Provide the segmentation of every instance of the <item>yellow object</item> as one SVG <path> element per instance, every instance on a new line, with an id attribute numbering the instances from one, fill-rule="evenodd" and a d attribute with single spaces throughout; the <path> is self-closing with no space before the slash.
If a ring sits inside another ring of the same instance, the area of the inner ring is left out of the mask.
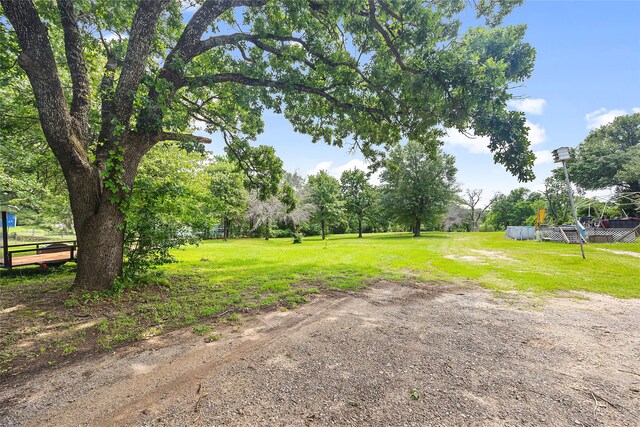
<path id="1" fill-rule="evenodd" d="M 536 229 L 540 226 L 538 225 L 544 223 L 544 222 L 546 215 L 546 209 L 539 209 L 536 216 L 536 220 L 535 225 Z"/>

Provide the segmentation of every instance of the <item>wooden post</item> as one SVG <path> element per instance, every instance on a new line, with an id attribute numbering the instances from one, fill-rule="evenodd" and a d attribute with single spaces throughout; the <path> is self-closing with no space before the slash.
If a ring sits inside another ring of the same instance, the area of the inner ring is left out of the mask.
<path id="1" fill-rule="evenodd" d="M 562 228 L 563 227 L 559 227 L 560 234 L 561 234 L 566 243 L 570 243 L 570 241 L 568 237 Z"/>
<path id="2" fill-rule="evenodd" d="M 3 251 L 3 266 L 6 268 L 11 268 L 10 264 L 8 248 L 8 216 L 6 211 L 2 211 L 1 215 L 2 221 L 2 229 L 3 237 L 2 235 Z"/>

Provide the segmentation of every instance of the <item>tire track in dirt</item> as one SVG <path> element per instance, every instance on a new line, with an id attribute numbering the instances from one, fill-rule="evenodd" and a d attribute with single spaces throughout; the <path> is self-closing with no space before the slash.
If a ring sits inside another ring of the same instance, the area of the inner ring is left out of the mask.
<path id="1" fill-rule="evenodd" d="M 13 389 L 0 390 L 0 402 L 11 402 L 11 408 L 0 416 L 1 426 L 45 425 L 66 426 L 94 425 L 177 426 L 371 425 L 568 426 L 640 425 L 640 335 L 635 327 L 640 320 L 640 301 L 581 294 L 582 299 L 550 298 L 543 302 L 513 292 L 496 299 L 491 292 L 471 286 L 420 284 L 406 285 L 378 282 L 362 293 L 323 295 L 293 311 L 268 313 L 244 322 L 242 334 L 234 333 L 229 325 L 220 330 L 223 340 L 208 344 L 188 330 L 177 331 L 104 356 L 41 372 Z"/>
<path id="2" fill-rule="evenodd" d="M 119 425 L 125 425 L 129 415 L 143 412 L 152 413 L 161 413 L 164 406 L 158 397 L 169 393 L 175 396 L 187 397 L 192 394 L 196 399 L 199 381 L 207 377 L 214 377 L 218 371 L 226 365 L 231 364 L 248 356 L 282 337 L 284 335 L 294 334 L 299 330 L 325 316 L 349 302 L 347 297 L 343 297 L 336 300 L 326 300 L 307 306 L 299 312 L 286 312 L 286 315 L 271 314 L 261 321 L 265 324 L 251 330 L 250 334 L 241 337 L 234 340 L 233 349 L 224 349 L 204 348 L 188 355 L 172 363 L 171 367 L 173 371 L 171 380 L 163 382 L 162 386 L 151 392 L 142 393 L 140 397 L 130 403 L 119 408 L 115 417 L 110 419 L 109 414 L 101 420 L 94 420 L 92 424 L 98 426 L 112 426 L 114 421 Z M 148 384 L 165 372 L 157 372 L 150 378 L 145 378 L 144 382 Z M 140 378 L 136 378 L 132 383 L 138 388 Z M 113 387 L 116 394 L 121 387 L 116 383 Z M 224 354 L 215 357 L 216 352 L 223 350 Z M 202 357 L 202 363 L 197 362 Z"/>
<path id="3" fill-rule="evenodd" d="M 259 324 L 245 330 L 242 336 L 233 339 L 231 349 L 221 348 L 215 344 L 184 355 L 171 363 L 170 379 L 162 378 L 170 368 L 162 368 L 143 378 L 138 376 L 132 378 L 124 384 L 116 383 L 106 389 L 107 396 L 115 396 L 123 389 L 130 390 L 134 389 L 141 391 L 134 400 L 92 420 L 91 425 L 99 426 L 126 425 L 131 414 L 160 414 L 168 406 L 180 399 L 191 400 L 197 405 L 198 399 L 204 395 L 197 392 L 203 379 L 215 377 L 219 371 L 236 362 L 248 358 L 270 346 L 276 346 L 281 339 L 286 336 L 290 338 L 299 335 L 301 340 L 309 338 L 303 331 L 317 322 L 321 322 L 345 311 L 350 312 L 365 309 L 370 305 L 388 304 L 397 302 L 407 298 L 418 298 L 431 297 L 441 293 L 445 288 L 429 292 L 408 287 L 388 287 L 388 284 L 375 284 L 365 293 L 354 293 L 334 299 L 323 298 L 294 311 L 269 313 L 257 321 Z M 146 386 L 155 382 L 156 388 L 149 392 Z M 77 419 L 77 414 L 71 414 L 70 420 Z M 174 398 L 161 398 L 168 395 Z"/>
<path id="4" fill-rule="evenodd" d="M 120 370 L 130 361 L 128 372 L 111 380 L 103 379 L 100 387 L 85 395 L 55 409 L 42 418 L 29 421 L 35 425 L 77 425 L 78 420 L 85 419 L 85 425 L 100 426 L 125 425 L 129 423 L 133 414 L 161 412 L 162 407 L 176 399 L 166 399 L 167 395 L 178 396 L 195 395 L 199 381 L 203 378 L 213 376 L 222 366 L 240 359 L 286 334 L 290 334 L 323 317 L 347 303 L 350 297 L 341 297 L 336 300 L 323 298 L 306 305 L 295 311 L 269 313 L 258 320 L 259 324 L 253 327 L 247 335 L 210 344 L 201 344 L 202 340 L 189 335 L 187 341 L 198 341 L 189 345 L 197 347 L 181 354 L 168 353 L 167 357 L 176 356 L 168 360 L 167 364 L 160 366 L 154 361 L 145 366 L 135 362 L 141 352 L 126 355 L 119 361 L 111 358 L 101 362 L 100 371 Z M 55 390 L 41 391 L 32 400 Z M 190 335 L 190 331 L 182 334 Z M 127 397 L 123 399 L 125 392 Z"/>

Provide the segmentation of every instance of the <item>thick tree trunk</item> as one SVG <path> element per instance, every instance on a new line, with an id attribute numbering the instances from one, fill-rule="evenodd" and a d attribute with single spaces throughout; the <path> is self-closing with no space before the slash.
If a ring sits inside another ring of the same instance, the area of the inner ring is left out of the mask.
<path id="1" fill-rule="evenodd" d="M 415 224 L 414 227 L 414 237 L 420 237 L 421 233 L 420 228 L 421 230 L 421 222 L 420 218 L 416 218 Z"/>
<path id="2" fill-rule="evenodd" d="M 74 284 L 74 288 L 92 290 L 108 290 L 112 288 L 115 279 L 123 273 L 124 238 L 125 218 L 118 206 L 111 201 L 113 194 L 108 190 L 104 189 L 101 175 L 97 167 L 91 166 L 83 170 L 63 170 L 67 181 L 78 246 L 77 261 L 78 267 Z M 150 146 L 140 145 L 127 150 L 124 155 L 122 181 L 132 189 L 139 162 Z M 118 195 L 118 199 L 124 199 L 128 196 L 124 192 Z"/>
<path id="3" fill-rule="evenodd" d="M 77 254 L 78 264 L 74 287 L 89 290 L 107 290 L 112 287 L 115 279 L 122 274 L 123 263 L 124 231 L 122 225 L 124 221 L 124 216 L 113 204 L 106 200 L 101 203 L 97 214 L 86 221 L 84 227 L 76 227 L 76 232 L 79 249 Z"/>
<path id="4" fill-rule="evenodd" d="M 321 222 L 321 230 L 322 240 L 325 240 L 325 222 L 323 219 Z"/>
<path id="5" fill-rule="evenodd" d="M 265 231 L 265 240 L 269 240 L 270 236 L 269 230 L 270 228 L 270 221 L 267 220 L 266 222 Z"/>

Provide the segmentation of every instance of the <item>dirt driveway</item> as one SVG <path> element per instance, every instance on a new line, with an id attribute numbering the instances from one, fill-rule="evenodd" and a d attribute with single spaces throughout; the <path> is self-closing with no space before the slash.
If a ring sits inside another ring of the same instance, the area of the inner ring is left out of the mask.
<path id="1" fill-rule="evenodd" d="M 222 340 L 208 344 L 188 331 L 176 332 L 90 360 L 45 371 L 19 383 L 5 384 L 0 391 L 0 425 L 110 426 L 115 425 L 156 426 L 283 425 L 426 426 L 640 426 L 640 302 L 599 296 L 535 299 L 509 293 L 501 296 L 479 288 L 426 285 L 405 286 L 380 282 L 364 293 L 321 296 L 296 310 L 264 314 L 243 322 L 241 328 L 221 330 Z"/>

